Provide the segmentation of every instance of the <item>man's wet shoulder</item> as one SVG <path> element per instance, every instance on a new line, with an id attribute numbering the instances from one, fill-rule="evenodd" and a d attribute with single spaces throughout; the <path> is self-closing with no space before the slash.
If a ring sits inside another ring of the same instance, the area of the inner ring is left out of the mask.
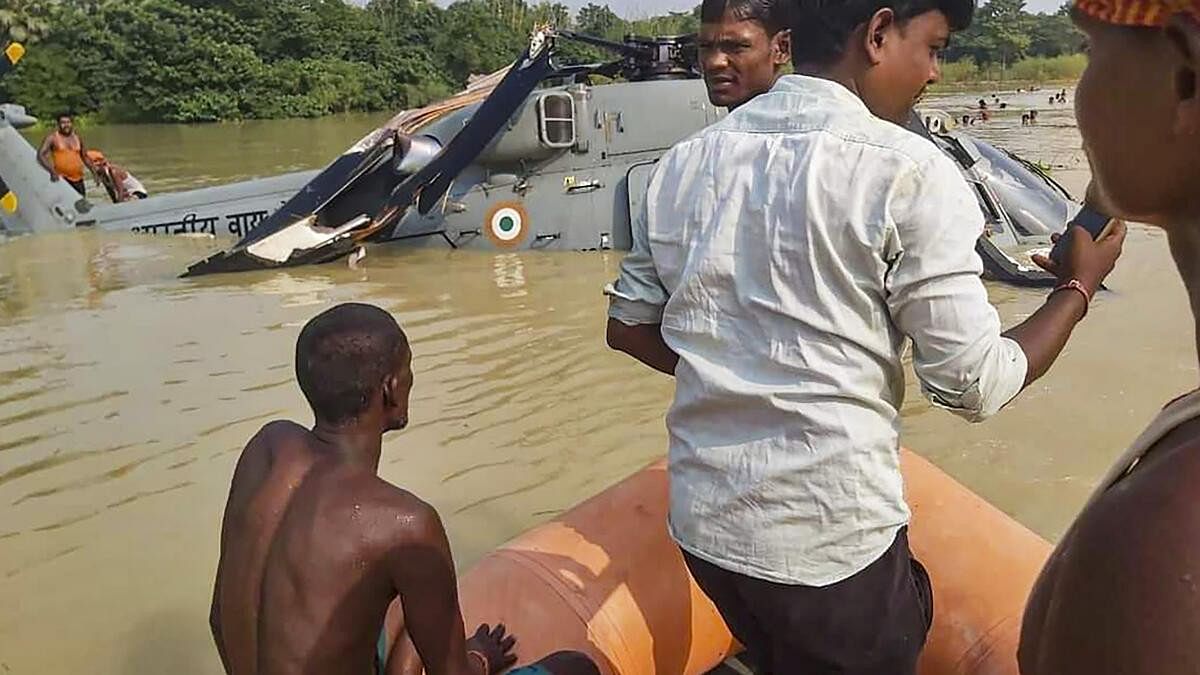
<path id="1" fill-rule="evenodd" d="M 1179 426 L 1152 446 L 1127 473 L 1106 490 L 1080 518 L 1079 527 L 1081 533 L 1094 535 L 1102 538 L 1113 534 L 1141 530 L 1149 523 L 1178 528 L 1180 534 L 1200 547 L 1200 540 L 1189 535 L 1200 535 L 1200 512 L 1194 508 L 1196 486 L 1200 480 L 1200 418 Z"/>
<path id="2" fill-rule="evenodd" d="M 297 423 L 287 420 L 276 420 L 266 424 L 248 440 L 240 455 L 238 474 L 247 471 L 253 473 L 268 471 L 282 464 L 290 464 L 302 460 L 307 464 L 314 452 L 315 438 L 309 430 Z"/>
<path id="3" fill-rule="evenodd" d="M 440 519 L 434 507 L 415 494 L 376 475 L 364 471 L 354 473 L 340 484 L 343 507 L 353 510 L 355 518 L 365 526 L 368 531 L 388 541 L 402 540 L 412 538 L 423 538 L 431 527 L 440 527 Z"/>

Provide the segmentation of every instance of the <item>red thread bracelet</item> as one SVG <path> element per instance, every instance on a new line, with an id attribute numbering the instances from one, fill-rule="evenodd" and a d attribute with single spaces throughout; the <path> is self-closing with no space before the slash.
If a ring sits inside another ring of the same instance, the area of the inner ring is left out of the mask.
<path id="1" fill-rule="evenodd" d="M 477 656 L 483 667 L 483 675 L 490 675 L 490 664 L 486 656 L 482 652 L 472 649 L 467 651 L 467 656 Z"/>
<path id="2" fill-rule="evenodd" d="M 1070 280 L 1054 288 L 1051 295 L 1059 291 L 1068 289 L 1078 291 L 1083 297 L 1085 301 L 1085 307 L 1083 317 L 1087 314 L 1092 297 L 1091 293 L 1086 286 L 1076 279 L 1070 279 Z"/>

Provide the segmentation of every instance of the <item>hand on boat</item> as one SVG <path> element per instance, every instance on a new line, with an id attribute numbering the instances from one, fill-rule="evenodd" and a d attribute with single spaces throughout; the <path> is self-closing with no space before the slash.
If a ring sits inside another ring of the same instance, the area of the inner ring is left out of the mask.
<path id="1" fill-rule="evenodd" d="M 506 669 L 516 661 L 516 656 L 512 651 L 517 639 L 512 635 L 505 635 L 506 627 L 502 624 L 498 624 L 493 630 L 486 624 L 481 624 L 474 635 L 467 639 L 466 646 L 469 653 L 473 651 L 484 657 L 488 672 L 484 675 L 494 675 Z"/>

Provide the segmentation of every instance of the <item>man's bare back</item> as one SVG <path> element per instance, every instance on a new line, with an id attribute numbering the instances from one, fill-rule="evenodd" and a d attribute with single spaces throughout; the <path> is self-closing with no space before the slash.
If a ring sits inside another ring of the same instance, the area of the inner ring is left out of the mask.
<path id="1" fill-rule="evenodd" d="M 236 673 L 370 673 L 385 612 L 397 593 L 387 558 L 413 545 L 423 546 L 421 521 L 430 518 L 431 508 L 412 495 L 389 484 L 364 469 L 347 465 L 330 455 L 337 453 L 306 429 L 287 421 L 267 425 L 248 445 L 234 475 L 222 539 L 223 557 L 219 568 L 214 607 L 219 607 L 227 668 Z"/>

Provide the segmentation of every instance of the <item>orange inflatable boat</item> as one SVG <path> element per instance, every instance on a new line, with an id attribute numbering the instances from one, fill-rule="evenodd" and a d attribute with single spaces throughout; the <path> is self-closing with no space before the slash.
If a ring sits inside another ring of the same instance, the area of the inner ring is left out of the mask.
<path id="1" fill-rule="evenodd" d="M 487 555 L 460 578 L 460 593 L 466 626 L 503 622 L 516 637 L 519 663 L 527 663 L 555 651 L 570 649 L 588 653 L 606 675 L 701 675 L 719 664 L 739 649 L 715 609 L 690 578 L 680 554 L 666 531 L 667 477 L 665 461 L 659 461 L 572 509 L 561 517 L 528 532 Z M 921 675 L 1017 675 L 1016 647 L 1025 599 L 1051 547 L 1043 540 L 916 455 L 903 450 L 902 464 L 912 516 L 909 544 L 930 573 L 934 590 L 935 619 L 920 666 Z"/>

